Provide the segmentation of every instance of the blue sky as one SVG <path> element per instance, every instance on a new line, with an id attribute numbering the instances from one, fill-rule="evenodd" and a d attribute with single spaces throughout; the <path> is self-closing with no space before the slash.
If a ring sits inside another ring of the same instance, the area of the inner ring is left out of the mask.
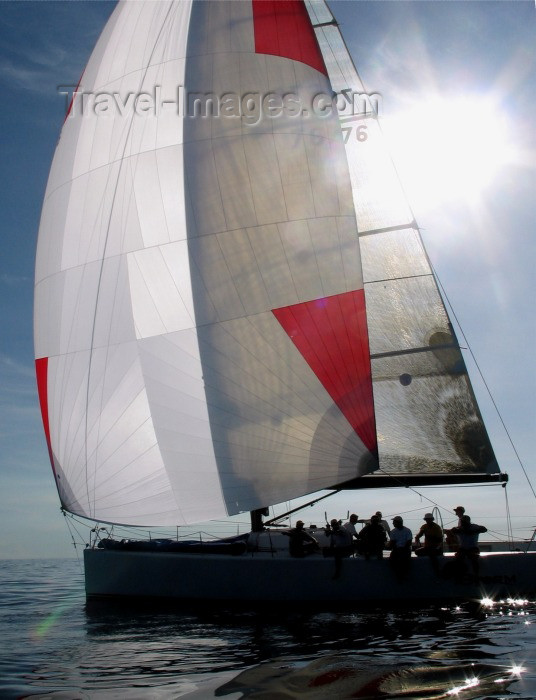
<path id="1" fill-rule="evenodd" d="M 382 116 L 407 151 L 400 169 L 417 201 L 411 201 L 433 264 L 453 306 L 529 475 L 536 481 L 533 440 L 536 431 L 534 347 L 536 336 L 534 261 L 536 135 L 533 123 L 536 112 L 536 31 L 534 2 L 461 2 L 337 2 L 331 4 L 368 91 L 382 94 Z M 103 2 L 5 2 L 0 5 L 0 82 L 4 103 L 0 113 L 3 149 L 0 197 L 2 254 L 0 260 L 1 320 L 0 359 L 0 557 L 70 556 L 73 550 L 60 512 L 41 425 L 34 380 L 32 326 L 34 253 L 41 206 L 51 160 L 63 119 L 65 103 L 56 86 L 76 84 L 97 38 L 115 3 Z M 479 380 L 474 384 L 502 470 L 510 473 L 509 501 L 517 534 L 526 536 L 536 524 L 536 502 Z M 350 493 L 305 514 L 321 521 L 325 509 L 339 518 L 349 510 L 366 516 L 380 507 L 385 514 L 408 513 L 406 522 L 415 528 L 430 505 L 426 499 L 405 490 L 377 494 Z M 464 502 L 475 519 L 503 532 L 504 492 L 499 487 L 481 489 L 421 490 L 424 495 L 448 509 Z M 495 120 L 477 129 L 484 140 L 475 179 L 483 180 L 475 192 L 463 180 L 472 164 L 464 160 L 474 103 Z M 445 118 L 433 134 L 424 133 L 420 120 L 433 102 L 441 99 Z M 432 156 L 432 140 L 445 147 Z M 470 357 L 466 356 L 470 371 L 475 369 Z"/>

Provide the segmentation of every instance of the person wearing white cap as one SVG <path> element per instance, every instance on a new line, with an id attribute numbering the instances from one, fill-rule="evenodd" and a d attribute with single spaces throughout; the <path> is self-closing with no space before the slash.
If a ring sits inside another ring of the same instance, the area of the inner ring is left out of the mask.
<path id="1" fill-rule="evenodd" d="M 411 530 L 403 525 L 403 520 L 401 516 L 396 516 L 392 519 L 393 527 L 389 534 L 389 548 L 391 549 L 390 560 L 398 579 L 401 580 L 407 573 L 410 562 L 411 552 L 411 547 L 413 536 Z"/>
<path id="2" fill-rule="evenodd" d="M 421 527 L 415 538 L 415 543 L 419 546 L 415 552 L 417 556 L 428 556 L 433 558 L 432 563 L 436 564 L 435 558 L 443 553 L 443 532 L 441 528 L 434 520 L 432 513 L 426 513 L 423 518 L 425 522 Z M 424 546 L 420 547 L 420 537 L 424 537 Z"/>

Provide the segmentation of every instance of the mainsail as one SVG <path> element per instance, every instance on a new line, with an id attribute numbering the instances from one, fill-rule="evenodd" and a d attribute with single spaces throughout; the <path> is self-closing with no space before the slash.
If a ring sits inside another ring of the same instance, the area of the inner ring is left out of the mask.
<path id="1" fill-rule="evenodd" d="M 339 95 L 338 105 L 349 165 L 360 244 L 369 333 L 380 468 L 375 477 L 352 482 L 351 487 L 377 486 L 388 479 L 392 485 L 497 480 L 498 467 L 470 382 L 462 353 L 443 303 L 412 212 L 407 202 L 378 121 L 378 94 L 367 92 L 356 70 L 339 29 L 324 0 L 307 0 L 307 4 L 334 91 Z"/>
<path id="2" fill-rule="evenodd" d="M 302 0 L 120 2 L 103 31 L 74 96 L 53 161 L 42 212 L 36 264 L 35 339 L 38 386 L 49 453 L 62 505 L 70 512 L 101 521 L 149 526 L 192 523 L 255 509 L 342 483 L 364 484 L 380 463 L 388 472 L 483 473 L 497 470 L 464 367 L 410 212 L 394 186 L 374 116 L 364 116 L 370 137 L 347 153 L 337 112 L 321 109 L 336 91 L 355 85 L 353 65 L 336 75 L 344 50 L 335 27 L 318 28 L 321 50 Z"/>

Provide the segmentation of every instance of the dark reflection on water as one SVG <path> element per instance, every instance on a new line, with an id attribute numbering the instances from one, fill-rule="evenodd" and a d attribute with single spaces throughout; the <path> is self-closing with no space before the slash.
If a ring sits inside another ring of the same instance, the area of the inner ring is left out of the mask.
<path id="1" fill-rule="evenodd" d="M 266 664 L 246 671 L 217 690 L 215 694 L 219 697 L 240 693 L 242 697 L 259 698 L 299 698 L 305 695 L 309 698 L 373 698 L 378 697 L 405 698 L 412 697 L 436 699 L 463 695 L 464 698 L 477 698 L 486 693 L 495 691 L 499 688 L 502 695 L 516 677 L 493 665 L 473 664 L 452 665 L 445 667 L 427 665 L 405 666 L 373 662 L 366 664 L 350 656 L 334 658 L 325 657 L 291 670 L 277 663 Z"/>
<path id="2" fill-rule="evenodd" d="M 536 604 L 505 603 L 489 609 L 480 607 L 408 609 L 375 609 L 337 612 L 202 610 L 137 609 L 112 605 L 85 605 L 81 572 L 73 561 L 48 562 L 3 562 L 0 572 L 0 637 L 3 649 L 0 664 L 0 698 L 26 697 L 111 699 L 226 698 L 260 698 L 267 700 L 299 698 L 477 698 L 536 698 L 536 625 L 530 625 L 536 613 Z"/>

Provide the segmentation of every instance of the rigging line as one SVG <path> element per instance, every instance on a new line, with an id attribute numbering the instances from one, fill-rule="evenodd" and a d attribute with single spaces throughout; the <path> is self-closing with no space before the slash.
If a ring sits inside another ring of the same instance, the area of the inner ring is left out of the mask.
<path id="1" fill-rule="evenodd" d="M 522 460 L 515 446 L 512 438 L 488 384 L 484 376 L 467 338 L 443 285 L 436 271 L 431 262 L 430 263 L 431 269 L 451 312 L 452 316 L 456 321 L 468 350 L 474 362 L 480 377 L 492 402 L 498 417 L 504 429 L 510 444 L 525 476 L 530 489 L 536 500 L 536 493 Z"/>
<path id="2" fill-rule="evenodd" d="M 509 503 L 507 490 L 506 486 L 504 490 L 505 492 L 505 505 L 506 511 L 507 533 L 507 537 L 512 547 L 513 541 L 513 534 L 511 518 Z"/>
<path id="3" fill-rule="evenodd" d="M 395 475 L 390 473 L 383 469 L 380 466 L 377 470 L 390 477 L 396 481 L 402 486 L 412 491 L 420 497 L 425 499 L 430 503 L 439 508 L 444 508 L 441 506 L 437 503 L 431 499 L 424 495 L 418 491 L 413 487 L 407 484 L 401 479 Z"/>
<path id="4" fill-rule="evenodd" d="M 465 489 L 472 488 L 476 488 L 480 489 L 488 487 L 494 487 L 498 485 L 502 485 L 503 482 L 495 481 L 490 482 L 465 483 L 449 484 L 443 484 L 421 485 L 420 488 L 426 489 L 431 488 L 431 489 L 454 488 L 461 488 Z"/>
<path id="5" fill-rule="evenodd" d="M 408 489 L 435 506 L 444 510 L 450 513 L 450 509 L 442 506 L 433 500 L 429 498 L 419 491 L 414 487 L 406 483 L 402 479 L 380 467 L 379 466 L 378 471 L 398 482 L 400 486 Z M 478 484 L 478 486 L 486 485 L 487 486 L 495 486 L 501 484 Z M 434 486 L 430 488 L 438 488 L 438 486 Z M 476 484 L 473 486 L 477 486 Z M 463 485 L 464 487 L 467 485 Z"/>
<path id="6" fill-rule="evenodd" d="M 71 537 L 73 546 L 75 550 L 77 560 L 79 568 L 83 574 L 83 568 L 82 563 L 80 558 L 77 544 L 70 525 L 67 511 L 61 508 L 61 512 L 63 513 L 67 528 Z M 83 542 L 83 538 L 81 538 L 79 533 L 73 525 L 73 529 Z"/>
<path id="7" fill-rule="evenodd" d="M 264 522 L 264 526 L 270 525 L 275 522 L 276 523 L 284 518 L 293 514 L 294 513 L 311 506 L 316 505 L 319 501 L 323 500 L 340 492 L 340 489 L 336 488 L 335 489 L 331 488 L 329 493 L 325 494 L 310 501 L 287 511 L 279 516 L 271 518 L 271 519 Z"/>
<path id="8" fill-rule="evenodd" d="M 450 509 L 440 505 L 422 494 L 413 487 L 405 485 L 402 480 L 398 480 L 400 484 L 409 489 L 422 498 L 434 504 L 434 508 L 438 510 L 439 516 L 441 518 L 442 528 L 444 531 L 443 520 L 441 514 L 441 510 L 445 510 L 446 512 L 450 512 Z M 511 519 L 508 508 L 507 517 L 507 534 L 506 539 L 513 543 L 513 533 L 511 529 Z M 497 531 L 488 529 L 488 533 L 494 535 L 496 539 L 503 538 L 503 534 Z M 408 510 L 400 512 L 403 515 L 415 512 L 423 509 L 420 508 L 416 509 Z M 483 484 L 486 486 L 496 486 L 496 484 Z M 394 475 L 389 474 L 390 478 L 397 479 Z M 382 471 L 387 474 L 385 471 L 380 468 L 379 471 Z M 432 488 L 438 488 L 437 486 Z"/>

